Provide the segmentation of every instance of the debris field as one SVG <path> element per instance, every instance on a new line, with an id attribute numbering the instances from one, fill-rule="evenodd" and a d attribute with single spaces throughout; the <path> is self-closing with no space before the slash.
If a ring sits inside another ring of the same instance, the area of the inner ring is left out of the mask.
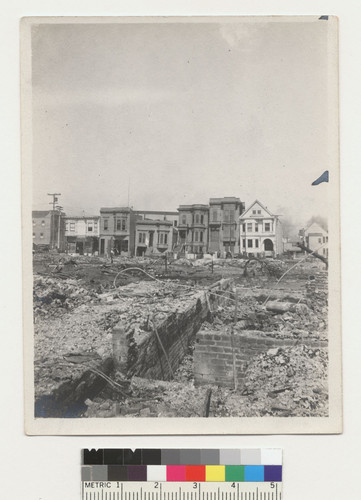
<path id="1" fill-rule="evenodd" d="M 35 254 L 33 266 L 34 276 L 33 300 L 34 308 L 34 372 L 36 417 L 73 416 L 87 418 L 171 417 L 203 417 L 328 416 L 327 275 L 323 265 L 310 257 L 287 273 L 295 261 L 268 259 L 264 261 L 240 259 L 198 260 L 194 262 L 182 259 L 165 264 L 163 259 L 116 257 L 113 263 L 98 257 L 69 257 L 50 254 Z M 143 378 L 136 374 L 130 377 L 113 366 L 105 373 L 103 364 L 113 357 L 113 330 L 120 321 L 125 327 L 125 333 L 131 330 L 135 342 L 141 347 L 144 339 L 170 316 L 180 314 L 194 305 L 200 292 L 209 293 L 210 287 L 223 279 L 229 280 L 230 284 L 221 301 L 209 307 L 207 317 L 185 347 L 183 359 L 164 380 Z M 216 384 L 198 385 L 195 381 L 195 351 L 201 335 L 209 331 L 237 335 L 258 334 L 285 343 L 278 347 L 259 352 L 249 359 L 241 382 L 232 388 Z M 81 404 L 71 405 L 71 392 L 65 399 L 63 409 L 60 393 L 80 380 L 86 385 L 86 373 L 99 374 L 103 383 L 98 391 L 82 392 Z M 57 397 L 56 411 L 42 401 Z"/>

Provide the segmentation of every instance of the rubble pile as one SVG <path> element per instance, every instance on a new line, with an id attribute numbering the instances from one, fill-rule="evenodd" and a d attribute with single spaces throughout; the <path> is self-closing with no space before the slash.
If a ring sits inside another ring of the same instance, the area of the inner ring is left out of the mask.
<path id="1" fill-rule="evenodd" d="M 38 316 L 55 316 L 64 314 L 64 312 L 72 310 L 82 304 L 87 303 L 93 304 L 99 300 L 96 293 L 81 286 L 76 280 L 72 279 L 61 280 L 48 277 L 35 277 L 33 289 L 33 308 L 35 321 Z"/>
<path id="2" fill-rule="evenodd" d="M 246 372 L 244 385 L 235 393 L 226 389 L 219 388 L 214 398 L 212 410 L 216 416 L 231 416 L 254 417 L 272 416 L 283 417 L 323 417 L 328 415 L 327 354 L 326 349 L 312 349 L 302 345 L 292 347 L 271 349 L 266 353 L 260 354 L 251 361 Z"/>
<path id="3" fill-rule="evenodd" d="M 221 330 L 225 333 L 233 328 L 235 332 L 245 330 L 261 330 L 266 334 L 275 338 L 288 338 L 297 339 L 308 338 L 327 339 L 327 307 L 322 301 L 322 296 L 312 300 L 307 299 L 301 295 L 296 303 L 290 302 L 291 298 L 288 291 L 283 291 L 278 294 L 279 300 L 266 302 L 263 288 L 260 292 L 254 290 L 249 294 L 238 294 L 239 298 L 237 308 L 237 322 L 234 321 L 235 311 L 234 296 L 230 296 L 230 300 L 212 311 L 213 320 L 211 324 L 207 322 L 203 324 L 202 329 L 207 330 Z M 288 302 L 283 301 L 285 296 Z"/>
<path id="4" fill-rule="evenodd" d="M 54 317 L 50 318 L 44 317 L 39 318 L 35 325 L 34 366 L 35 387 L 37 396 L 50 394 L 62 384 L 77 379 L 89 368 L 91 359 L 98 363 L 102 359 L 111 356 L 112 340 L 112 332 L 104 329 L 104 317 L 108 310 L 100 306 L 89 306 L 85 304 L 70 313 L 64 314 L 60 317 Z M 79 357 L 77 361 L 71 357 L 76 355 Z"/>
<path id="5" fill-rule="evenodd" d="M 193 267 L 193 262 L 190 260 L 184 258 L 180 258 L 180 259 L 175 260 L 172 262 L 172 266 L 176 266 L 177 267 L 182 266 L 189 267 Z"/>
<path id="6" fill-rule="evenodd" d="M 264 275 L 272 277 L 280 278 L 288 268 L 287 264 L 283 261 L 278 259 L 258 259 L 254 258 L 247 261 L 244 265 L 244 270 L 243 272 L 244 276 L 264 276 Z"/>
<path id="7" fill-rule="evenodd" d="M 82 287 L 75 283 L 51 278 L 36 278 L 36 299 L 34 305 L 36 312 L 36 321 L 34 327 L 34 358 L 35 384 L 37 395 L 49 394 L 61 384 L 79 377 L 88 368 L 89 362 L 73 363 L 66 359 L 69 355 L 97 354 L 102 360 L 112 355 L 112 330 L 119 321 L 123 322 L 126 330 L 133 332 L 134 339 L 138 342 L 152 330 L 152 324 L 158 325 L 170 314 L 176 311 L 181 312 L 191 305 L 198 290 L 193 287 L 181 286 L 171 281 L 167 282 L 145 281 L 138 284 L 133 283 L 106 293 L 97 294 Z M 63 298 L 53 298 L 55 293 Z"/>
<path id="8" fill-rule="evenodd" d="M 327 304 L 328 296 L 328 277 L 326 272 L 317 272 L 313 277 L 312 275 L 307 283 L 306 287 L 307 291 L 307 296 L 312 302 L 315 298 L 319 303 Z"/>
<path id="9" fill-rule="evenodd" d="M 114 417 L 114 416 L 126 418 L 133 417 L 198 417 L 202 416 L 204 402 L 206 391 L 206 387 L 197 388 L 191 383 L 172 381 L 151 380 L 133 377 L 131 381 L 129 394 L 128 397 L 120 399 L 116 394 L 111 395 L 104 394 L 97 398 L 86 401 L 88 408 L 84 416 L 88 418 L 97 417 Z"/>
<path id="10" fill-rule="evenodd" d="M 135 342 L 139 343 L 171 314 L 177 312 L 181 313 L 193 303 L 196 295 L 208 285 L 224 277 L 231 277 L 237 289 L 237 311 L 235 312 L 235 288 L 229 291 L 229 299 L 216 306 L 212 304 L 207 322 L 203 323 L 202 329 L 255 334 L 258 330 L 262 335 L 280 339 L 297 340 L 298 346 L 272 349 L 253 358 L 248 365 L 244 384 L 235 393 L 226 388 L 213 387 L 209 416 L 326 416 L 328 411 L 327 386 L 327 353 L 325 348 L 308 348 L 301 342 L 308 340 L 313 345 L 319 345 L 318 340 L 327 340 L 327 276 L 322 263 L 306 260 L 293 269 L 278 283 L 279 279 L 292 264 L 278 259 L 213 259 L 205 258 L 193 262 L 183 259 L 168 262 L 165 272 L 165 259 L 142 257 L 129 259 L 115 256 L 113 263 L 102 257 L 78 257 L 63 259 L 53 255 L 40 255 L 34 263 L 34 362 L 36 398 L 48 397 L 64 383 L 76 380 L 88 369 L 99 366 L 112 356 L 112 329 L 121 321 L 126 332 L 131 332 Z M 195 387 L 193 377 L 193 345 L 171 381 L 148 380 L 135 377 L 125 382 L 120 373 L 111 373 L 111 378 L 125 390 L 119 392 L 111 384 L 95 397 L 85 400 L 83 417 L 183 417 L 202 416 L 208 386 Z"/>
<path id="11" fill-rule="evenodd" d="M 327 352 L 323 349 L 314 349 L 301 345 L 295 347 L 271 349 L 267 352 L 256 357 L 249 365 L 246 372 L 246 383 L 242 392 L 257 398 L 255 404 L 257 414 L 279 416 L 327 416 L 328 408 L 327 365 L 328 367 Z M 257 409 L 261 402 L 262 408 Z"/>
<path id="12" fill-rule="evenodd" d="M 117 281 L 118 286 L 141 281 L 153 279 L 141 271 L 146 269 L 151 273 L 155 274 L 159 273 L 164 266 L 160 259 L 138 258 L 131 259 L 117 257 L 112 264 L 106 258 L 78 256 L 72 258 L 47 255 L 46 258 L 39 259 L 34 262 L 34 270 L 35 274 L 45 277 L 49 277 L 59 280 L 73 279 L 79 282 L 82 286 L 95 290 L 99 292 L 108 290 L 114 287 L 114 279 L 118 273 L 132 267 L 130 272 L 121 273 Z"/>

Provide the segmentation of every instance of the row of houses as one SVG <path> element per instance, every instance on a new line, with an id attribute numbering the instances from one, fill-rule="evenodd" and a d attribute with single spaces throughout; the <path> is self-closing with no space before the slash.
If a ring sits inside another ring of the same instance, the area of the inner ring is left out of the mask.
<path id="1" fill-rule="evenodd" d="M 54 248 L 72 254 L 87 254 L 137 256 L 154 255 L 172 252 L 182 255 L 193 256 L 209 253 L 222 257 L 229 255 L 274 256 L 283 253 L 284 249 L 282 226 L 279 215 L 274 214 L 263 204 L 257 200 L 246 209 L 244 203 L 238 197 L 210 198 L 209 204 L 180 205 L 176 211 L 147 211 L 135 210 L 130 207 L 104 207 L 100 209 L 100 215 L 88 216 L 68 216 L 57 211 L 33 211 L 33 240 L 35 247 Z"/>

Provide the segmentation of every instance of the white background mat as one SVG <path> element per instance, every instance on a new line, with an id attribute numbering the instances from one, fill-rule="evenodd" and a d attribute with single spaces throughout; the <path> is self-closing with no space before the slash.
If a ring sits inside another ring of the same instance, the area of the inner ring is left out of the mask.
<path id="1" fill-rule="evenodd" d="M 14 498 L 21 500 L 79 500 L 80 449 L 91 447 L 213 448 L 278 447 L 284 448 L 284 499 L 289 500 L 314 500 L 324 498 L 357 498 L 359 489 L 360 423 L 361 404 L 360 387 L 361 346 L 360 315 L 361 305 L 359 279 L 361 272 L 360 200 L 361 140 L 360 120 L 361 112 L 361 30 L 360 26 L 361 6 L 359 0 L 305 0 L 296 6 L 288 0 L 247 0 L 169 1 L 60 0 L 56 3 L 43 0 L 22 1 L 16 0 L 2 4 L 0 20 L 1 58 L 0 100 L 1 154 L 0 170 L 1 210 L 1 302 L 1 349 L 1 407 L 0 416 L 2 481 L 0 490 L 2 498 Z M 339 19 L 340 59 L 341 182 L 343 321 L 344 425 L 344 433 L 340 435 L 307 436 L 171 437 L 26 437 L 23 431 L 23 395 L 21 293 L 21 265 L 19 87 L 19 19 L 23 16 L 54 15 L 166 15 L 217 15 L 320 14 L 337 15 Z"/>

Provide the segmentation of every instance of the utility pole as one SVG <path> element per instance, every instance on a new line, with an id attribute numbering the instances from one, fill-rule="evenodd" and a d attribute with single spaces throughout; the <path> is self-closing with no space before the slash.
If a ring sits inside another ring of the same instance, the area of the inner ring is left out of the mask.
<path id="1" fill-rule="evenodd" d="M 57 248 L 60 249 L 60 244 L 61 226 L 61 216 L 63 208 L 62 206 L 56 206 L 56 210 L 58 211 L 58 223 L 57 240 Z"/>
<path id="2" fill-rule="evenodd" d="M 60 193 L 48 193 L 48 196 L 52 196 L 53 200 L 48 204 L 51 204 L 53 208 L 52 209 L 51 221 L 50 238 L 50 246 L 53 250 L 55 247 L 56 234 L 55 231 L 55 209 L 56 205 L 58 202 L 58 196 L 62 195 Z"/>

